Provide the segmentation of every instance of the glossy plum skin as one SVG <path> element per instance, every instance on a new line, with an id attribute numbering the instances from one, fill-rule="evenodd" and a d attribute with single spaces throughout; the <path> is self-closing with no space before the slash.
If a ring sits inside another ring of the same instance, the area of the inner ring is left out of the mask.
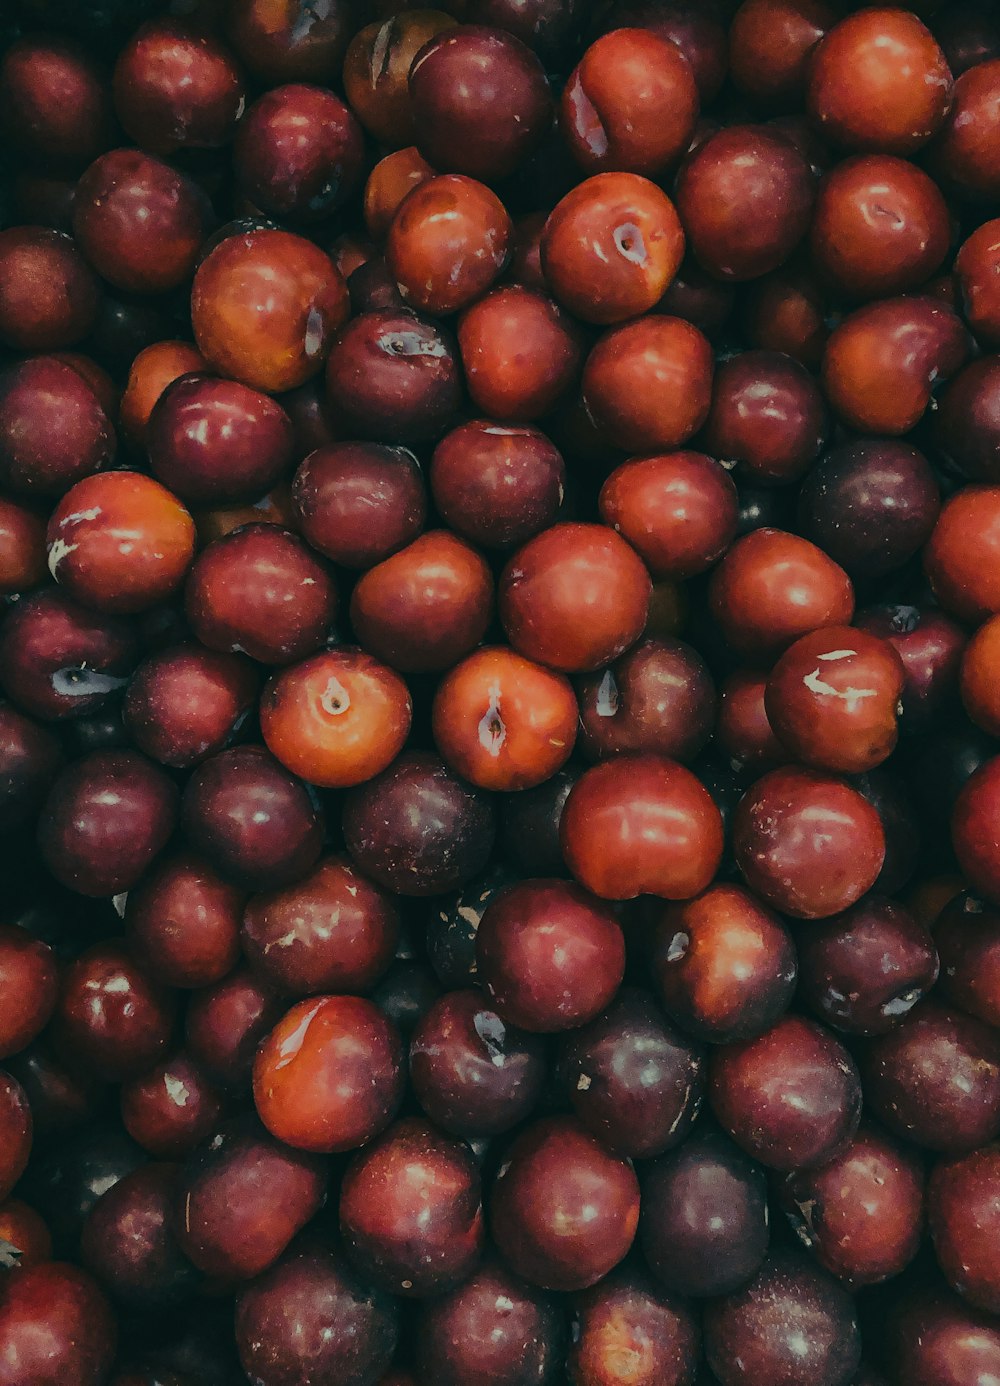
<path id="1" fill-rule="evenodd" d="M 434 450 L 428 478 L 438 512 L 450 527 L 472 543 L 489 548 L 504 548 L 523 543 L 555 520 L 565 494 L 565 464 L 556 446 L 539 430 L 527 425 L 501 424 L 476 419 L 460 425 L 443 437 Z"/>
<path id="2" fill-rule="evenodd" d="M 362 133 L 350 109 L 333 93 L 316 86 L 297 83 L 276 87 L 261 96 L 251 105 L 237 127 L 233 156 L 235 178 L 247 199 L 267 215 L 301 224 L 322 220 L 343 205 L 361 179 L 364 156 Z"/>
<path id="3" fill-rule="evenodd" d="M 787 1009 L 794 991 L 798 970 L 795 945 L 781 920 L 749 892 L 736 885 L 716 884 L 691 901 L 665 906 L 656 919 L 650 959 L 653 978 L 667 1014 L 688 1033 L 704 1041 L 725 1042 L 748 1039 L 768 1029 Z"/>
<path id="4" fill-rule="evenodd" d="M 938 954 L 929 932 L 899 903 L 873 893 L 841 914 L 813 923 L 799 938 L 800 995 L 827 1025 L 850 1034 L 873 1035 L 891 1030 L 932 987 L 939 972 Z"/>
<path id="5" fill-rule="evenodd" d="M 222 1114 L 224 1102 L 219 1091 L 183 1050 L 122 1085 L 121 1096 L 122 1121 L 128 1134 L 151 1155 L 160 1160 L 181 1160 L 213 1133 Z"/>
<path id="6" fill-rule="evenodd" d="M 748 886 L 769 904 L 799 919 L 825 918 L 855 903 L 875 883 L 885 857 L 885 834 L 877 811 L 845 781 L 796 767 L 776 769 L 763 776 L 741 800 L 734 817 L 733 831 L 735 858 Z"/>
<path id="7" fill-rule="evenodd" d="M 137 293 L 163 293 L 185 283 L 192 275 L 205 229 L 205 209 L 197 186 L 164 162 L 136 149 L 117 149 L 101 156 L 85 171 L 76 188 L 73 205 L 73 234 L 93 267 L 116 288 Z"/>
<path id="8" fill-rule="evenodd" d="M 549 298 L 519 285 L 499 286 L 464 311 L 458 323 L 458 341 L 468 391 L 475 405 L 493 419 L 527 423 L 545 416 L 566 394 L 578 375 L 582 354 L 581 334 L 571 318 Z"/>
<path id="9" fill-rule="evenodd" d="M 266 228 L 221 240 L 199 264 L 192 288 L 192 321 L 196 343 L 204 358 L 218 371 L 263 392 L 277 392 L 297 387 L 321 371 L 334 334 L 347 318 L 349 307 L 346 283 L 320 248 L 289 232 Z M 266 304 L 266 311 L 246 312 L 248 305 Z"/>
<path id="10" fill-rule="evenodd" d="M 538 144 L 551 119 L 551 98 L 542 65 L 530 49 L 510 33 L 477 25 L 463 25 L 460 31 L 446 29 L 421 49 L 409 70 L 408 84 L 417 145 L 433 167 L 490 181 L 511 173 Z M 453 134 L 461 128 L 463 139 L 457 142 Z"/>
<path id="11" fill-rule="evenodd" d="M 342 1258 L 308 1236 L 292 1244 L 282 1259 L 240 1294 L 237 1303 L 235 1329 L 241 1363 L 248 1376 L 284 1386 L 303 1381 L 308 1375 L 319 1373 L 350 1386 L 360 1386 L 378 1379 L 392 1357 L 398 1331 L 398 1311 L 390 1298 L 361 1281 Z"/>
<path id="12" fill-rule="evenodd" d="M 341 1233 L 349 1256 L 369 1280 L 395 1293 L 419 1298 L 453 1289 L 470 1275 L 482 1255 L 483 1229 L 479 1172 L 467 1145 L 439 1133 L 424 1119 L 405 1118 L 388 1129 L 352 1160 L 343 1180 L 339 1212 Z"/>
<path id="13" fill-rule="evenodd" d="M 331 345 L 326 368 L 326 393 L 333 415 L 348 436 L 406 445 L 432 440 L 444 432 L 460 400 L 461 389 L 456 347 L 450 334 L 438 324 L 403 307 L 393 306 L 362 312 L 341 329 Z"/>
<path id="14" fill-rule="evenodd" d="M 739 463 L 739 474 L 765 485 L 780 485 L 794 480 L 807 471 L 822 447 L 828 428 L 827 411 L 816 382 L 803 365 L 785 352 L 750 350 L 719 364 L 713 385 L 712 407 L 705 425 L 704 442 L 711 456 Z"/>
<path id="15" fill-rule="evenodd" d="M 544 1041 L 505 1023 L 476 989 L 448 992 L 433 1003 L 419 1022 L 411 1038 L 409 1052 L 410 1079 L 421 1106 L 442 1129 L 460 1135 L 493 1135 L 509 1129 L 530 1112 L 540 1096 L 546 1071 Z"/>
<path id="16" fill-rule="evenodd" d="M 615 469 L 601 488 L 599 503 L 602 519 L 632 544 L 655 577 L 690 578 L 712 566 L 725 552 L 735 535 L 737 515 L 737 489 L 726 471 L 710 457 L 690 450 L 630 460 Z"/>
<path id="17" fill-rule="evenodd" d="M 578 1297 L 572 1330 L 574 1342 L 567 1364 L 571 1382 L 609 1386 L 621 1378 L 617 1362 L 626 1354 L 636 1386 L 682 1386 L 693 1381 L 700 1353 L 698 1323 L 689 1306 L 651 1283 L 647 1276 L 634 1269 L 616 1271 L 605 1281 Z"/>
<path id="18" fill-rule="evenodd" d="M 490 1210 L 493 1237 L 507 1264 L 531 1283 L 548 1289 L 582 1290 L 602 1279 L 626 1254 L 635 1235 L 639 1214 L 639 1185 L 630 1163 L 608 1153 L 573 1117 L 552 1117 L 536 1121 L 515 1140 L 494 1182 Z"/>
<path id="19" fill-rule="evenodd" d="M 991 1145 L 969 1154 L 939 1163 L 933 1172 L 928 1187 L 928 1215 L 937 1258 L 949 1283 L 967 1301 L 975 1307 L 995 1314 L 1000 1303 L 1000 1286 L 995 1245 L 987 1230 L 997 1195 L 998 1146 Z"/>
<path id="20" fill-rule="evenodd" d="M 818 769 L 858 775 L 873 769 L 890 755 L 897 742 L 897 713 L 906 673 L 898 653 L 887 641 L 847 626 L 833 626 L 802 637 L 786 650 L 771 671 L 764 694 L 767 718 L 779 739 L 800 763 Z"/>
<path id="21" fill-rule="evenodd" d="M 185 589 L 185 608 L 195 636 L 211 649 L 244 654 L 260 662 L 277 665 L 288 664 L 316 651 L 323 644 L 336 610 L 337 595 L 334 580 L 326 565 L 294 534 L 275 525 L 259 523 L 242 526 L 211 543 L 199 553 L 189 572 Z"/>
<path id="22" fill-rule="evenodd" d="M 112 896 L 133 887 L 171 836 L 177 817 L 177 789 L 166 773 L 139 754 L 129 751 L 96 751 L 63 771 L 50 791 L 39 822 L 38 837 L 40 852 L 56 879 L 80 893 L 93 897 Z"/>
<path id="23" fill-rule="evenodd" d="M 186 1043 L 193 1057 L 216 1083 L 229 1092 L 242 1095 L 250 1092 L 253 1063 L 259 1044 L 284 1014 L 285 1006 L 280 996 L 258 979 L 245 967 L 237 967 L 216 984 L 198 991 L 188 1004 L 185 1026 Z"/>
<path id="24" fill-rule="evenodd" d="M 486 631 L 493 609 L 493 578 L 486 561 L 474 548 L 450 533 L 441 529 L 425 531 L 408 545 L 369 570 L 358 581 L 351 596 L 350 614 L 355 633 L 362 646 L 394 669 L 406 673 L 439 671 L 449 668 L 478 645 Z"/>
<path id="25" fill-rule="evenodd" d="M 200 857 L 189 853 L 176 853 L 156 864 L 130 892 L 126 904 L 125 920 L 133 952 L 151 976 L 166 985 L 181 988 L 201 988 L 219 981 L 232 970 L 239 958 L 239 927 L 244 898 L 242 891 L 219 878 Z"/>
<path id="26" fill-rule="evenodd" d="M 293 1238 L 323 1205 L 326 1188 L 326 1170 L 323 1158 L 279 1144 L 250 1117 L 223 1124 L 211 1140 L 198 1148 L 180 1170 L 174 1197 L 174 1227 L 184 1253 L 205 1274 L 228 1281 L 250 1279 L 261 1274 L 279 1258 Z M 266 1202 L 259 1197 L 262 1189 L 270 1191 Z"/>
<path id="27" fill-rule="evenodd" d="M 416 458 L 407 449 L 371 443 L 333 443 L 313 450 L 300 465 L 293 480 L 292 501 L 300 531 L 311 547 L 343 567 L 368 569 L 415 539 L 423 527 L 427 506 L 425 490 Z"/>
<path id="28" fill-rule="evenodd" d="M 716 711 L 715 689 L 705 663 L 693 648 L 677 640 L 642 640 L 600 675 L 596 673 L 576 680 L 582 748 L 589 759 L 604 759 L 622 753 L 656 753 L 690 764 L 708 741 Z"/>
<path id="29" fill-rule="evenodd" d="M 495 897 L 486 908 L 476 936 L 477 975 L 503 1019 L 531 1032 L 548 1032 L 574 1028 L 594 1018 L 612 1000 L 624 973 L 626 944 L 611 908 L 575 885 L 552 879 L 521 881 Z"/>
<path id="30" fill-rule="evenodd" d="M 673 1292 L 698 1297 L 728 1294 L 747 1282 L 759 1268 L 769 1245 L 769 1225 L 764 1172 L 718 1129 L 702 1120 L 692 1135 L 677 1148 L 643 1169 L 639 1241 L 645 1260 L 657 1281 Z"/>
<path id="31" fill-rule="evenodd" d="M 262 747 L 249 746 L 221 752 L 203 764 L 189 780 L 182 801 L 181 823 L 191 842 L 197 842 L 209 861 L 226 878 L 249 889 L 271 889 L 290 883 L 306 873 L 318 859 L 322 843 L 322 823 L 303 784 L 287 773 Z"/>
<path id="32" fill-rule="evenodd" d="M 6 1347 L 0 1370 L 2 1386 L 19 1386 L 29 1380 L 37 1386 L 100 1386 L 108 1377 L 115 1354 L 117 1336 L 115 1318 L 108 1301 L 90 1274 L 63 1262 L 51 1262 L 24 1269 L 9 1278 L 0 1309 L 0 1332 Z"/>
<path id="33" fill-rule="evenodd" d="M 486 1261 L 460 1287 L 429 1302 L 421 1312 L 417 1331 L 416 1356 L 422 1376 L 446 1386 L 460 1386 L 468 1380 L 547 1383 L 555 1379 L 565 1340 L 564 1326 L 554 1300 L 524 1282 L 496 1262 Z M 386 1378 L 382 1386 L 397 1386 L 396 1378 Z M 409 1386 L 411 1378 L 398 1380 L 398 1386 Z"/>
<path id="34" fill-rule="evenodd" d="M 500 647 L 481 647 L 456 666 L 440 683 L 432 708 L 432 726 L 436 745 L 449 765 L 471 783 L 486 789 L 513 791 L 537 786 L 562 767 L 572 752 L 577 729 L 578 709 L 572 687 L 566 677 Z"/>
<path id="35" fill-rule="evenodd" d="M 506 260 L 511 229 L 510 219 L 500 200 L 481 182 L 452 173 L 429 179 L 410 191 L 392 219 L 386 241 L 386 261 L 404 302 L 420 311 L 441 317 L 469 306 L 487 291 L 500 273 Z"/>
<path id="36" fill-rule="evenodd" d="M 194 642 L 153 653 L 137 668 L 126 693 L 123 714 L 136 745 L 159 763 L 178 768 L 188 768 L 223 748 L 252 710 L 259 683 L 255 670 L 243 656 L 207 650 Z"/>
<path id="37" fill-rule="evenodd" d="M 285 411 L 273 399 L 236 381 L 221 380 L 202 374 L 187 374 L 166 386 L 151 410 L 144 432 L 152 470 L 160 481 L 189 505 L 209 506 L 257 498 L 270 489 L 290 465 L 293 445 L 293 427 Z"/>
<path id="38" fill-rule="evenodd" d="M 789 1386 L 847 1386 L 860 1360 L 861 1342 L 854 1307 L 847 1293 L 829 1276 L 814 1267 L 801 1253 L 780 1250 L 772 1251 L 757 1275 L 745 1288 L 707 1306 L 704 1324 L 706 1359 L 718 1376 L 726 1382 L 782 1380 Z"/>
<path id="39" fill-rule="evenodd" d="M 812 62 L 807 93 L 807 110 L 825 138 L 845 148 L 906 156 L 920 147 L 941 127 L 952 104 L 952 78 L 943 54 L 924 24 L 914 15 L 901 9 L 873 8 L 839 21 L 819 45 Z"/>
<path id="40" fill-rule="evenodd" d="M 267 984 L 286 995 L 299 996 L 315 993 L 367 991 L 390 963 L 399 937 L 399 913 L 391 898 L 357 871 L 345 855 L 326 856 L 307 877 L 292 886 L 252 897 L 243 914 L 239 940 L 248 963 Z"/>
<path id="41" fill-rule="evenodd" d="M 172 993 L 146 976 L 121 945 L 110 942 L 96 945 L 73 960 L 64 973 L 55 1015 L 54 1036 L 59 1047 L 71 1060 L 84 1062 L 92 1071 L 107 1082 L 134 1076 L 148 1069 L 164 1054 L 173 1032 L 175 1009 Z"/>
<path id="42" fill-rule="evenodd" d="M 720 862 L 724 842 L 721 815 L 707 791 L 690 771 L 661 755 L 622 756 L 587 769 L 571 790 L 560 824 L 560 838 L 566 863 L 578 882 L 603 899 L 626 900 L 644 893 L 670 899 L 686 899 L 707 888 Z"/>
<path id="43" fill-rule="evenodd" d="M 351 996 L 323 996 L 302 1001 L 290 1009 L 259 1047 L 254 1063 L 253 1081 L 255 1105 L 264 1124 L 278 1139 L 295 1148 L 327 1153 L 354 1149 L 364 1144 L 389 1123 L 401 1098 L 404 1078 L 401 1044 L 393 1027 L 371 1001 Z"/>
<path id="44" fill-rule="evenodd" d="M 900 1274 L 918 1252 L 923 1231 L 925 1170 L 919 1155 L 871 1123 L 864 1122 L 850 1144 L 821 1168 L 795 1171 L 783 1176 L 778 1186 L 779 1203 L 800 1238 L 824 1268 L 852 1289 Z"/>
<path id="45" fill-rule="evenodd" d="M 558 1060 L 559 1083 L 580 1122 L 612 1151 L 633 1158 L 649 1158 L 685 1141 L 698 1112 L 703 1094 L 703 1055 L 699 1045 L 675 1030 L 661 1015 L 651 995 L 634 988 L 624 988 L 600 1017 L 565 1037 L 560 1044 Z"/>
<path id="46" fill-rule="evenodd" d="M 914 1007 L 899 1026 L 869 1043 L 861 1063 L 869 1109 L 890 1131 L 925 1148 L 946 1153 L 962 1153 L 995 1139 L 1000 1129 L 1000 1049 L 995 1032 L 980 1021 L 929 998 Z"/>
<path id="47" fill-rule="evenodd" d="M 733 126 L 710 136 L 683 163 L 676 185 L 677 209 L 696 260 L 715 277 L 737 281 L 752 280 L 779 267 L 789 256 L 808 229 L 814 197 L 813 181 L 805 157 L 789 142 L 761 126 Z"/>
<path id="48" fill-rule="evenodd" d="M 405 896 L 440 895 L 465 883 L 484 867 L 492 847 L 495 830 L 494 808 L 485 794 L 454 777 L 436 756 L 422 752 L 405 752 L 380 776 L 348 792 L 344 802 L 342 825 L 348 850 L 361 870 L 383 888 Z"/>
<path id="49" fill-rule="evenodd" d="M 785 1170 L 823 1165 L 855 1135 L 861 1111 L 861 1085 L 857 1069 L 846 1049 L 820 1025 L 797 1016 L 786 1016 L 762 1036 L 714 1051 L 709 1066 L 709 1102 L 720 1123 L 747 1152 L 770 1168 Z"/>
<path id="50" fill-rule="evenodd" d="M 934 942 L 941 960 L 941 991 L 953 1005 L 993 1026 L 1000 1026 L 1000 990 L 997 977 L 998 956 L 996 930 L 996 912 L 975 896 L 965 892 L 959 892 L 941 910 L 933 927 Z"/>
<path id="51" fill-rule="evenodd" d="M 933 1281 L 929 1286 L 915 1288 L 897 1305 L 888 1325 L 888 1347 L 899 1370 L 913 1386 L 958 1386 L 979 1374 L 996 1370 L 1000 1362 L 1000 1335 L 997 1331 L 995 1317 L 976 1310 L 948 1291 L 944 1285 Z"/>
<path id="52" fill-rule="evenodd" d="M 684 250 L 684 235 L 674 204 L 649 180 L 631 173 L 601 173 L 587 179 L 563 197 L 547 218 L 540 242 L 541 267 L 552 296 L 579 318 L 602 325 L 617 323 L 652 308 L 665 292 L 679 267 Z"/>
<path id="53" fill-rule="evenodd" d="M 500 580 L 498 599 L 500 617 L 509 640 L 520 654 L 565 672 L 579 672 L 599 667 L 620 654 L 637 638 L 646 620 L 651 590 L 649 575 L 639 558 L 618 536 L 598 525 L 568 524 L 557 525 L 532 539 L 509 561 Z"/>

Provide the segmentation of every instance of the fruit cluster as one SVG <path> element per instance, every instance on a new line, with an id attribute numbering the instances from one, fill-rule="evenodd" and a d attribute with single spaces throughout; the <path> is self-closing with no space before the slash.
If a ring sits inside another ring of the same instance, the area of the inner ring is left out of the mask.
<path id="1" fill-rule="evenodd" d="M 440 0 L 441 9 L 366 0 L 13 0 L 0 23 L 0 1386 L 985 1386 L 1000 1380 L 1000 12 L 991 0 L 866 8 L 841 0 Z"/>

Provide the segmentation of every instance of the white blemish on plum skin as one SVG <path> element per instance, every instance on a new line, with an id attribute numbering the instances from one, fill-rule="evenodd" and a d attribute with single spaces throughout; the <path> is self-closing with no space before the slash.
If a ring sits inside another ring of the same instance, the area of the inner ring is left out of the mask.
<path id="1" fill-rule="evenodd" d="M 70 544 L 61 538 L 57 538 L 49 545 L 48 556 L 48 568 L 53 579 L 58 580 L 57 569 L 62 560 L 78 548 L 78 544 Z"/>
<path id="2" fill-rule="evenodd" d="M 501 716 L 500 707 L 501 690 L 498 683 L 493 682 L 488 689 L 489 705 L 478 725 L 478 735 L 481 746 L 493 757 L 498 757 L 507 738 L 507 731 Z"/>
<path id="3" fill-rule="evenodd" d="M 351 707 L 351 700 L 347 688 L 332 675 L 328 680 L 327 684 L 320 697 L 321 706 L 326 713 L 333 716 L 341 715 Z"/>

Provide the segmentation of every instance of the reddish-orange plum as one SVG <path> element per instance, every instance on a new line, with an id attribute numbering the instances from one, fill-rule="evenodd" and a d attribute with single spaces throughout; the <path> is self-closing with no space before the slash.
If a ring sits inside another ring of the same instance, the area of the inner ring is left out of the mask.
<path id="1" fill-rule="evenodd" d="M 928 1215 L 936 1256 L 949 1283 L 966 1301 L 995 1315 L 1000 1309 L 1000 1269 L 992 1224 L 1000 1191 L 1000 1147 L 992 1145 L 961 1157 L 942 1162 L 933 1170 L 928 1187 Z"/>
<path id="2" fill-rule="evenodd" d="M 818 45 L 810 66 L 806 106 L 825 139 L 846 148 L 907 156 L 921 147 L 941 128 L 952 104 L 953 82 L 944 54 L 925 25 L 905 8 L 866 8 L 839 21 Z"/>
<path id="3" fill-rule="evenodd" d="M 707 790 L 689 770 L 661 755 L 619 756 L 588 769 L 572 788 L 561 819 L 560 836 L 567 865 L 582 885 L 604 899 L 626 900 L 645 893 L 672 899 L 688 899 L 707 887 L 719 866 L 723 844 L 723 828 L 719 811 Z"/>
<path id="4" fill-rule="evenodd" d="M 571 319 L 551 299 L 518 284 L 495 289 L 466 310 L 458 324 L 458 339 L 467 388 L 474 403 L 487 415 L 498 420 L 531 421 L 551 411 L 576 378 L 581 360 L 580 336 Z"/>
<path id="5" fill-rule="evenodd" d="M 108 1379 L 115 1356 L 117 1327 L 113 1309 L 95 1280 L 85 1271 L 62 1261 L 50 1261 L 5 1277 L 4 1295 L 0 1307 L 0 1338 L 6 1347 L 0 1366 L 0 1386 L 18 1386 L 30 1382 L 34 1386 L 99 1386 Z"/>
<path id="6" fill-rule="evenodd" d="M 587 357 L 582 378 L 583 403 L 591 421 L 608 444 L 634 452 L 657 453 L 681 447 L 705 422 L 710 409 L 713 372 L 713 351 L 706 337 L 693 325 L 679 318 L 656 314 L 618 327 L 599 339 Z"/>
<path id="7" fill-rule="evenodd" d="M 601 489 L 599 503 L 601 516 L 637 550 L 652 573 L 659 577 L 688 578 L 706 570 L 723 555 L 735 535 L 737 519 L 737 491 L 731 477 L 713 458 L 697 452 L 684 451 L 628 460 L 613 471 Z"/>
<path id="8" fill-rule="evenodd" d="M 849 907 L 873 886 L 885 859 L 885 836 L 879 813 L 860 793 L 843 780 L 796 767 L 782 767 L 765 774 L 742 798 L 733 817 L 733 842 L 736 861 L 749 887 L 775 908 L 801 919 L 824 918 Z"/>
<path id="9" fill-rule="evenodd" d="M 362 782 L 383 770 L 401 750 L 410 729 L 412 707 L 408 690 L 399 675 L 361 651 L 342 648 L 321 653 L 274 676 L 262 694 L 259 714 L 263 739 L 278 760 L 299 776 L 325 788 L 343 788 Z"/>
<path id="10" fill-rule="evenodd" d="M 541 264 L 545 279 L 554 297 L 580 319 L 600 324 L 616 323 L 651 309 L 660 299 L 679 268 L 684 249 L 684 234 L 674 205 L 655 184 L 632 173 L 601 173 L 585 180 L 563 197 L 548 217 L 541 238 Z"/>
<path id="11" fill-rule="evenodd" d="M 866 155 L 845 160 L 829 171 L 820 184 L 810 235 L 811 252 L 816 266 L 835 288 L 852 299 L 866 299 L 893 296 L 923 284 L 940 266 L 948 250 L 951 237 L 950 217 L 944 198 L 931 178 L 909 161 L 889 155 Z"/>
<path id="12" fill-rule="evenodd" d="M 847 624 L 854 611 L 854 592 L 847 574 L 816 546 L 793 534 L 766 527 L 746 535 L 734 544 L 713 574 L 709 594 L 711 609 L 726 641 L 736 651 L 759 660 L 774 656 L 802 635 L 822 627 Z"/>
<path id="13" fill-rule="evenodd" d="M 796 759 L 811 767 L 849 774 L 863 774 L 883 762 L 897 744 L 897 716 L 906 673 L 901 659 L 889 642 L 848 626 L 830 626 L 802 637 L 787 649 L 770 672 L 765 695 L 766 715 L 775 733 Z"/>
<path id="14" fill-rule="evenodd" d="M 365 184 L 363 209 L 366 228 L 374 240 L 381 242 L 386 237 L 397 211 L 408 194 L 415 188 L 438 175 L 413 145 L 388 154 L 374 166 Z"/>
<path id="15" fill-rule="evenodd" d="M 954 310 L 934 297 L 917 297 L 884 299 L 856 310 L 840 322 L 829 338 L 823 355 L 822 380 L 829 402 L 847 425 L 858 432 L 895 436 L 909 432 L 921 419 L 931 401 L 934 385 L 951 377 L 968 360 L 970 336 Z"/>
<path id="16" fill-rule="evenodd" d="M 390 224 L 386 244 L 386 262 L 404 300 L 418 310 L 440 316 L 458 311 L 482 296 L 500 274 L 507 256 L 512 223 L 502 203 L 486 185 L 460 175 L 445 175 L 422 182 L 403 201 Z"/>
<path id="17" fill-rule="evenodd" d="M 483 788 L 504 791 L 528 789 L 550 778 L 570 756 L 576 735 L 577 703 L 568 679 L 503 647 L 491 647 L 469 655 L 443 679 L 435 696 L 432 715 L 435 742 L 444 760 L 460 775 Z"/>
<path id="18" fill-rule="evenodd" d="M 215 246 L 198 267 L 192 290 L 191 311 L 195 340 L 204 358 L 219 372 L 265 392 L 281 392 L 299 386 L 321 370 L 335 334 L 348 317 L 349 305 L 346 284 L 326 254 L 302 237 L 281 230 L 266 228 L 227 237 Z"/>
<path id="19" fill-rule="evenodd" d="M 253 1068 L 254 1100 L 263 1124 L 281 1141 L 296 1148 L 320 1152 L 346 1151 L 363 1145 L 387 1125 L 400 1101 L 404 1083 L 401 1042 L 395 1029 L 373 1002 L 353 996 L 320 996 L 294 1005 L 259 1047 Z"/>
<path id="20" fill-rule="evenodd" d="M 407 673 L 448 669 L 479 643 L 489 624 L 493 603 L 493 581 L 488 565 L 474 548 L 444 530 L 429 531 L 364 574 L 354 588 L 351 601 L 351 621 L 360 644 L 393 668 Z"/>
<path id="21" fill-rule="evenodd" d="M 508 638 L 520 654 L 567 673 L 596 669 L 625 651 L 641 633 L 648 613 L 652 585 L 647 570 L 631 548 L 613 532 L 595 524 L 562 523 L 536 536 L 512 557 L 502 573 L 499 588 L 499 614 Z"/>
<path id="22" fill-rule="evenodd" d="M 698 113 L 698 93 L 691 67 L 676 45 L 647 29 L 616 28 L 593 42 L 572 72 L 561 96 L 560 127 L 576 162 L 589 173 L 621 171 L 654 176 L 686 151 Z"/>
<path id="23" fill-rule="evenodd" d="M 195 553 L 195 531 L 192 517 L 171 492 L 151 478 L 137 472 L 109 472 L 82 479 L 66 493 L 50 517 L 47 532 L 48 565 L 54 578 L 82 603 L 110 613 L 135 613 L 170 597 L 180 587 Z"/>
<path id="24" fill-rule="evenodd" d="M 945 609 L 963 621 L 979 622 L 1000 610 L 1000 567 L 995 559 L 1000 553 L 1000 486 L 973 485 L 965 487 L 949 498 L 943 507 L 923 553 L 924 568 L 935 595 Z"/>
<path id="25" fill-rule="evenodd" d="M 622 1379 L 620 1363 L 626 1359 L 635 1386 L 685 1386 L 693 1381 L 700 1350 L 699 1333 L 695 1316 L 682 1300 L 653 1285 L 644 1273 L 632 1268 L 618 1271 L 577 1298 L 572 1330 L 573 1340 L 567 1363 L 569 1380 L 576 1386 L 617 1386 Z"/>
<path id="26" fill-rule="evenodd" d="M 691 901 L 665 907 L 656 919 L 651 956 L 652 973 L 665 1010 L 684 1031 L 706 1041 L 721 1043 L 747 1039 L 769 1028 L 790 1005 L 797 978 L 795 948 L 790 935 L 778 916 L 738 885 L 716 884 Z"/>

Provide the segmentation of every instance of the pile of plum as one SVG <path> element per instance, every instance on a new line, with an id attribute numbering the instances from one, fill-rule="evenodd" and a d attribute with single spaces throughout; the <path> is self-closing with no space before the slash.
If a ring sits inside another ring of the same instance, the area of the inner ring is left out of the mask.
<path id="1" fill-rule="evenodd" d="M 840 0 L 443 0 L 433 9 L 380 0 L 7 0 L 0 21 L 0 1386 L 996 1386 L 1000 1381 L 1000 6 L 985 0 L 865 8 Z"/>

